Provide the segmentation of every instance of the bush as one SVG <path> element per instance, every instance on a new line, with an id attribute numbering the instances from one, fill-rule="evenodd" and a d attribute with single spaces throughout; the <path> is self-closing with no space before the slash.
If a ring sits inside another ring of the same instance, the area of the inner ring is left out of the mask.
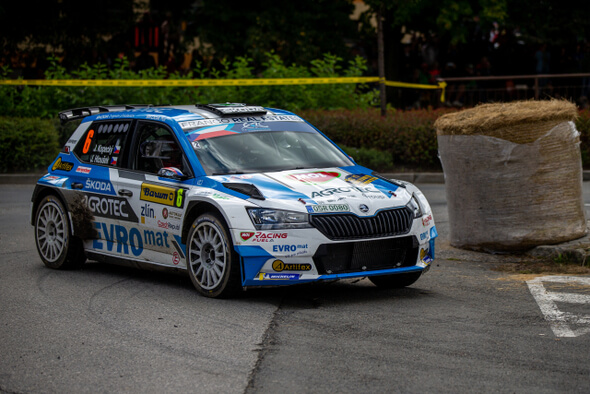
<path id="1" fill-rule="evenodd" d="M 132 104 L 174 104 L 232 102 L 242 102 L 297 111 L 308 108 L 362 108 L 371 106 L 376 102 L 377 92 L 362 85 L 354 84 L 312 84 L 308 85 L 181 87 L 99 87 L 87 86 L 79 87 L 57 86 L 0 86 L 0 113 L 9 116 L 52 118 L 60 111 L 73 108 L 101 105 Z M 255 76 L 251 59 L 239 57 L 232 63 L 223 60 L 219 69 L 204 69 L 200 64 L 184 76 L 177 73 L 168 74 L 163 66 L 135 72 L 130 70 L 127 59 L 117 59 L 110 69 L 101 64 L 90 66 L 84 65 L 78 70 L 68 73 L 55 56 L 50 58 L 50 66 L 44 76 L 50 80 L 81 79 L 89 80 L 186 79 L 236 79 L 281 78 L 344 77 L 360 77 L 367 69 L 365 61 L 359 57 L 343 66 L 341 58 L 326 53 L 323 58 L 312 61 L 309 67 L 285 65 L 279 57 L 272 53 L 267 53 L 267 60 L 262 71 Z M 10 72 L 7 67 L 0 67 L 0 77 L 6 79 Z"/>
<path id="2" fill-rule="evenodd" d="M 406 170 L 419 171 L 442 171 L 438 155 L 436 131 L 433 124 L 438 117 L 455 109 L 433 109 L 402 111 L 389 109 L 386 118 L 380 117 L 380 109 L 366 109 L 324 111 L 318 110 L 302 111 L 300 114 L 340 146 L 361 165 L 380 171 L 402 171 Z M 583 168 L 590 169 L 590 109 L 580 111 L 575 127 L 580 133 L 582 162 Z M 389 160 L 384 159 L 385 155 L 389 155 Z"/>
<path id="3" fill-rule="evenodd" d="M 435 120 L 450 109 L 401 111 L 389 109 L 386 118 L 381 117 L 379 109 L 371 108 L 366 109 L 324 111 L 316 110 L 302 111 L 301 115 L 339 145 L 344 146 L 348 149 L 357 148 L 356 152 L 349 153 L 358 163 L 374 169 L 402 171 L 406 169 L 422 171 L 434 170 L 441 171 L 438 155 L 436 133 L 433 126 Z M 383 159 L 384 155 L 390 156 L 388 160 Z M 364 164 L 370 162 L 374 164 Z"/>
<path id="4" fill-rule="evenodd" d="M 58 134 L 53 121 L 36 118 L 18 118 L 0 117 L 0 172 L 4 173 L 11 172 L 22 172 L 38 170 L 45 168 L 54 160 L 60 148 L 58 141 Z"/>
<path id="5" fill-rule="evenodd" d="M 309 121 L 335 142 L 360 165 L 382 172 L 425 171 L 441 171 L 440 165 L 434 121 L 443 114 L 454 109 L 398 111 L 390 109 L 386 118 L 381 118 L 379 108 L 349 110 L 308 110 L 295 112 Z M 29 171 L 44 168 L 54 159 L 60 148 L 67 140 L 79 122 L 70 122 L 62 126 L 58 121 L 24 118 L 5 118 L 0 118 L 0 154 L 2 154 L 0 172 Z M 590 110 L 582 110 L 576 122 L 576 126 L 581 135 L 582 164 L 585 169 L 590 169 Z"/>

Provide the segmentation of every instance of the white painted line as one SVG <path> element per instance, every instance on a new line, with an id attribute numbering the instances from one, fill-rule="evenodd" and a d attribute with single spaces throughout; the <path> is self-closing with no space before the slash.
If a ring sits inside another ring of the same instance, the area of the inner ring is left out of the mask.
<path id="1" fill-rule="evenodd" d="M 550 325 L 556 337 L 576 337 L 590 332 L 590 315 L 577 315 L 567 312 L 563 312 L 558 309 L 555 302 L 578 304 L 588 304 L 590 308 L 590 296 L 582 294 L 558 292 L 548 292 L 544 287 L 543 282 L 563 283 L 578 283 L 583 285 L 590 286 L 590 277 L 558 276 L 546 276 L 536 278 L 527 282 L 528 287 L 539 306 L 545 318 L 550 324 Z M 586 326 L 575 329 L 570 328 L 571 324 Z"/>

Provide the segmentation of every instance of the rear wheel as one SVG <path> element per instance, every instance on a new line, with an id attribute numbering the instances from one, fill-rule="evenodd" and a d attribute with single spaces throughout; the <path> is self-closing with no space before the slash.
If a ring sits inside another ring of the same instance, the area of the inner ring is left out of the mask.
<path id="1" fill-rule="evenodd" d="M 377 276 L 373 276 L 369 277 L 369 280 L 378 287 L 388 289 L 402 288 L 411 285 L 417 281 L 421 277 L 421 272 L 413 272 L 411 273 L 400 274 Z"/>
<path id="2" fill-rule="evenodd" d="M 81 267 L 86 261 L 81 240 L 71 235 L 70 226 L 67 213 L 62 203 L 54 196 L 50 195 L 43 198 L 37 210 L 35 218 L 35 237 L 37 249 L 42 260 L 45 265 L 51 268 L 58 269 L 69 269 Z"/>
<path id="3" fill-rule="evenodd" d="M 216 214 L 207 213 L 198 217 L 193 224 L 188 236 L 187 251 L 187 269 L 191 280 L 196 289 L 203 295 L 210 297 L 225 298 L 235 295 L 240 289 L 240 271 L 237 254 L 234 250 L 229 233 L 224 223 Z"/>

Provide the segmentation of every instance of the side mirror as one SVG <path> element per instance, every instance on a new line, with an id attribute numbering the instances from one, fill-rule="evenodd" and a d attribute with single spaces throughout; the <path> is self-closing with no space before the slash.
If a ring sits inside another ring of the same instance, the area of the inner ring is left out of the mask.
<path id="1" fill-rule="evenodd" d="M 188 178 L 181 170 L 175 167 L 163 167 L 158 171 L 157 175 L 160 177 L 168 178 L 178 180 L 184 180 Z"/>

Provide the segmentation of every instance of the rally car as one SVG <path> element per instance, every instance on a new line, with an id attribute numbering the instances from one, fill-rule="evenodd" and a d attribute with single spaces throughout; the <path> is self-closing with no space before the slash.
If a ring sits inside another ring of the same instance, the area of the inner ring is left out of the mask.
<path id="1" fill-rule="evenodd" d="M 421 191 L 410 183 L 385 178 L 356 163 L 321 132 L 299 116 L 287 111 L 237 103 L 169 106 L 130 105 L 78 108 L 59 112 L 62 123 L 81 118 L 80 124 L 36 186 L 32 198 L 31 220 L 40 257 L 46 266 L 56 269 L 79 268 L 86 260 L 186 270 L 196 289 L 206 297 L 230 297 L 243 289 L 349 278 L 367 277 L 377 286 L 392 288 L 411 285 L 429 268 L 434 258 L 436 231 L 430 206 Z"/>

